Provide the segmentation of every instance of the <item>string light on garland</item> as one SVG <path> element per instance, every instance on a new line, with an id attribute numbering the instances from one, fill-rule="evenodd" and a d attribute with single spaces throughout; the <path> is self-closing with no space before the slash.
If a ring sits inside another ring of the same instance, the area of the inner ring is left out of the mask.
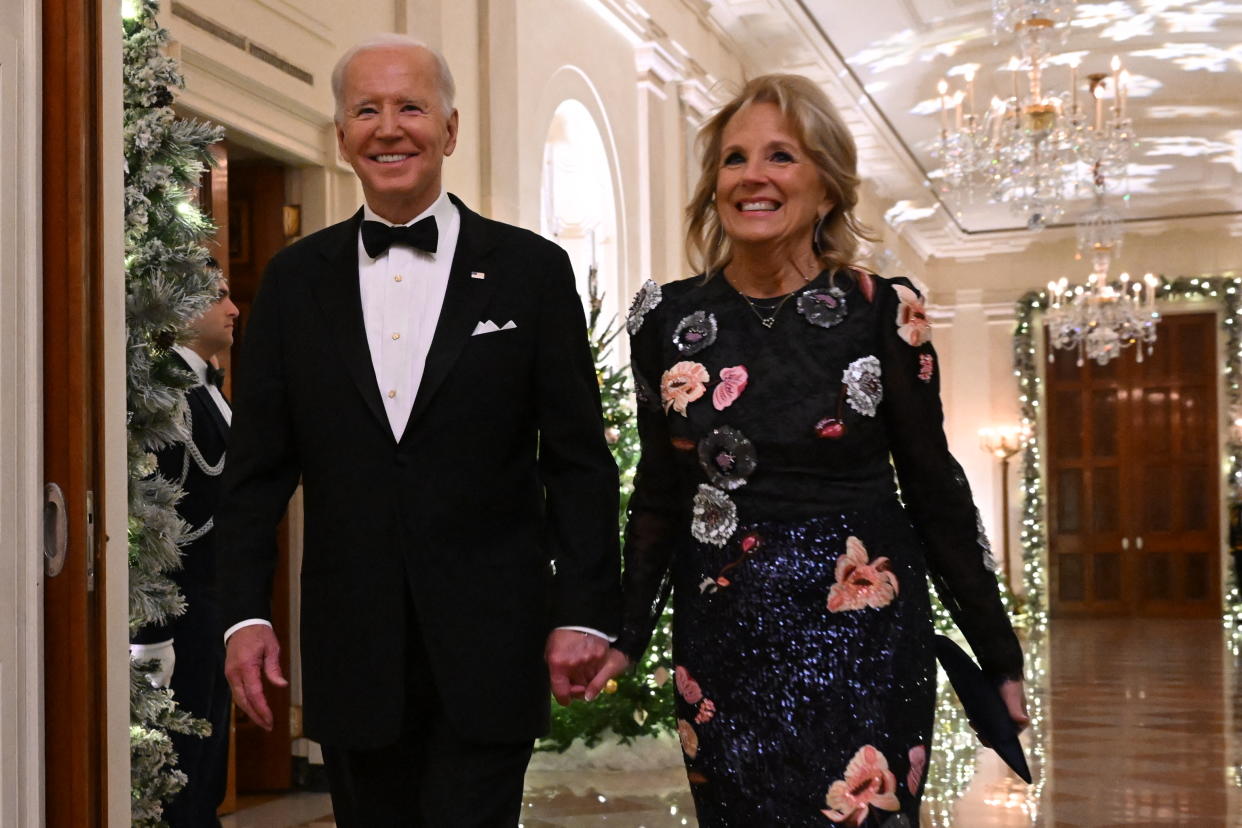
<path id="1" fill-rule="evenodd" d="M 1017 321 L 1013 342 L 1014 375 L 1018 378 L 1022 423 L 1036 436 L 1028 442 L 1023 459 L 1022 484 L 1023 512 L 1020 540 L 1023 553 L 1023 570 L 1028 608 L 1041 619 L 1046 617 L 1047 528 L 1044 521 L 1045 507 L 1041 446 L 1039 435 L 1039 403 L 1042 393 L 1036 338 L 1039 327 L 1034 318 L 1048 308 L 1050 296 L 1044 291 L 1032 291 L 1023 296 L 1016 305 Z M 1231 422 L 1237 426 L 1226 430 L 1224 466 L 1227 474 L 1226 500 L 1229 511 L 1242 508 L 1242 317 L 1242 277 L 1230 272 L 1220 276 L 1185 277 L 1164 282 L 1158 289 L 1158 298 L 1163 302 L 1180 301 L 1215 302 L 1222 306 L 1221 329 L 1225 336 L 1225 392 Z M 1232 628 L 1242 625 L 1242 586 L 1236 566 L 1229 567 L 1222 612 L 1223 623 Z"/>

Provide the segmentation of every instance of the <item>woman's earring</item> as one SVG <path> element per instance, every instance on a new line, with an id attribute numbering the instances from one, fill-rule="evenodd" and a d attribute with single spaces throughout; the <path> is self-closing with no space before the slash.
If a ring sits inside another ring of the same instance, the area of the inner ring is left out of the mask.
<path id="1" fill-rule="evenodd" d="M 825 251 L 824 250 L 820 240 L 824 225 L 831 211 L 822 215 L 816 223 L 814 227 L 811 243 L 814 254 L 818 257 L 823 257 Z"/>

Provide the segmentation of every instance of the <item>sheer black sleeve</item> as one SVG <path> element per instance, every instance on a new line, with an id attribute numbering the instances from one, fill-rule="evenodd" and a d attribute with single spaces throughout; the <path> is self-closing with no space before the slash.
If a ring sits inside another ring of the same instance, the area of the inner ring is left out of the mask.
<path id="1" fill-rule="evenodd" d="M 922 309 L 922 298 L 907 280 L 875 279 L 884 394 L 881 407 L 902 497 L 926 550 L 928 569 L 939 597 L 967 639 L 985 672 L 996 677 L 1022 679 L 1023 655 L 1000 596 L 991 556 L 982 539 L 982 528 L 966 476 L 949 451 L 943 427 L 938 361 Z"/>
<path id="2" fill-rule="evenodd" d="M 682 499 L 666 417 L 661 404 L 658 389 L 662 373 L 660 365 L 660 308 L 656 306 L 636 321 L 631 313 L 631 364 L 637 399 L 637 416 L 641 453 L 629 506 L 623 556 L 623 608 L 622 631 L 615 646 L 636 662 L 645 651 L 671 590 L 670 568 L 674 549 L 688 522 L 689 504 Z"/>

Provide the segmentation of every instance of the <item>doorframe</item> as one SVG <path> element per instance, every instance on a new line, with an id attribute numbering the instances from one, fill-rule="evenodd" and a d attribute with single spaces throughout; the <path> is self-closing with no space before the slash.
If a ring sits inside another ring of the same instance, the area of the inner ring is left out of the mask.
<path id="1" fill-rule="evenodd" d="M 128 825 L 131 821 L 129 650 L 128 487 L 127 436 L 124 211 L 119 209 L 102 209 L 100 220 L 102 271 L 102 400 L 102 478 L 104 482 L 103 526 L 104 647 L 106 668 L 105 689 L 105 755 L 106 825 Z M 100 157 L 123 158 L 123 37 L 121 0 L 99 0 L 100 28 Z M 120 205 L 124 198 L 124 171 L 120 163 L 102 164 L 99 187 L 103 205 Z"/>
<path id="2" fill-rule="evenodd" d="M 1023 453 L 1021 486 L 1023 527 L 1020 542 L 1025 597 L 1034 599 L 1029 609 L 1045 620 L 1049 613 L 1050 534 L 1048 529 L 1050 516 L 1048 465 L 1045 461 L 1047 445 L 1047 354 L 1044 332 L 1044 309 L 1048 306 L 1048 295 L 1042 291 L 1032 291 L 1018 300 L 1014 346 L 1023 424 L 1029 426 L 1034 436 Z M 1231 366 L 1242 383 L 1242 338 L 1232 360 L 1228 350 L 1230 342 L 1223 329 L 1223 319 L 1233 309 L 1236 328 L 1242 333 L 1242 278 L 1231 272 L 1220 276 L 1183 277 L 1165 280 L 1171 291 L 1157 297 L 1156 309 L 1162 317 L 1188 313 L 1213 313 L 1216 320 L 1213 334 L 1218 366 L 1216 439 L 1218 458 L 1236 457 L 1232 464 L 1221 463 L 1217 483 L 1217 543 L 1220 615 L 1242 615 L 1242 595 L 1238 605 L 1230 605 L 1230 559 L 1228 537 L 1230 477 L 1236 473 L 1242 489 L 1242 446 L 1230 445 L 1231 399 L 1227 372 L 1219 366 Z M 1028 489 L 1026 471 L 1034 463 L 1037 485 Z M 1118 359 L 1134 359 L 1133 350 L 1127 347 Z M 1024 524 L 1032 519 L 1038 522 L 1036 531 Z M 1023 372 L 1023 365 L 1033 365 L 1034 371 Z M 1158 326 L 1155 347 L 1160 347 Z"/>
<path id="3" fill-rule="evenodd" d="M 15 660 L 8 675 L 0 675 L 0 691 L 6 694 L 0 714 L 0 744 L 14 753 L 4 759 L 4 772 L 0 777 L 0 821 L 23 825 L 41 825 L 44 813 L 42 531 L 43 475 L 42 438 L 42 296 L 40 102 L 42 49 L 39 0 L 4 0 L 1 7 L 12 26 L 0 34 L 0 84 L 4 85 L 3 99 L 14 101 L 12 112 L 0 114 L 0 142 L 6 153 L 0 164 L 0 179 L 11 198 L 0 201 L 0 337 L 0 386 L 6 389 L 0 441 L 0 466 L 5 470 L 0 485 L 0 556 L 13 562 L 16 575 L 13 637 Z"/>

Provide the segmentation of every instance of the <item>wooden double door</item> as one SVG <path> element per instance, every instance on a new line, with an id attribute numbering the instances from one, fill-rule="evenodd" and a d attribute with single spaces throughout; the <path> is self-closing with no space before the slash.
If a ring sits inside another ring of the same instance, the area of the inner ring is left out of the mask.
<path id="1" fill-rule="evenodd" d="M 1047 373 L 1047 427 L 1049 502 L 1050 611 L 1055 615 L 1208 616 L 1220 613 L 1220 506 L 1222 473 L 1219 452 L 1217 321 L 1214 312 L 1168 315 L 1160 322 L 1154 351 L 1138 364 L 1131 349 L 1103 367 L 1089 361 L 1079 368 L 1072 353 L 1058 352 Z"/>

